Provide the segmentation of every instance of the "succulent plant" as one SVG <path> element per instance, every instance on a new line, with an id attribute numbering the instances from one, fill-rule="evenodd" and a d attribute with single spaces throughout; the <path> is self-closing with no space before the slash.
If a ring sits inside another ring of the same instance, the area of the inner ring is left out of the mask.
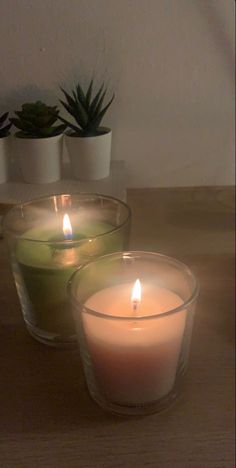
<path id="1" fill-rule="evenodd" d="M 12 125 L 12 123 L 11 122 L 6 124 L 3 128 L 3 124 L 6 123 L 7 117 L 8 119 L 8 111 L 0 116 L 0 138 L 2 138 L 8 136 L 10 132 L 9 131 Z"/>
<path id="2" fill-rule="evenodd" d="M 67 125 L 63 124 L 56 126 L 52 125 L 58 120 L 59 116 L 59 111 L 57 106 L 50 107 L 40 101 L 37 101 L 32 103 L 26 103 L 22 105 L 22 110 L 18 111 L 14 111 L 18 118 L 12 118 L 10 119 L 14 126 L 20 130 L 20 131 L 16 133 L 17 136 L 23 138 L 46 138 L 55 136 L 61 134 L 65 129 Z"/>
<path id="3" fill-rule="evenodd" d="M 73 124 L 60 116 L 59 119 L 68 125 L 68 127 L 72 129 L 74 133 L 80 136 L 94 136 L 108 132 L 104 127 L 100 127 L 101 122 L 106 112 L 110 106 L 114 98 L 114 94 L 108 103 L 103 108 L 103 104 L 107 91 L 103 82 L 98 91 L 94 95 L 93 90 L 94 81 L 92 78 L 86 91 L 84 91 L 79 82 L 73 91 L 69 95 L 62 87 L 61 89 L 67 102 L 60 100 L 61 103 L 68 112 L 75 120 L 77 125 Z"/>

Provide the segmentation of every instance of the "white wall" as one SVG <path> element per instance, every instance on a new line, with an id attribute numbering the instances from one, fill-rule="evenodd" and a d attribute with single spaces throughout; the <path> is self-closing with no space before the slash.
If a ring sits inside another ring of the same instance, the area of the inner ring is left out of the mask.
<path id="1" fill-rule="evenodd" d="M 28 99 L 45 98 L 52 104 L 60 95 L 58 84 L 70 85 L 80 77 L 86 82 L 94 70 L 100 79 L 105 77 L 117 95 L 106 121 L 113 128 L 113 159 L 126 159 L 128 175 L 128 186 L 150 187 L 161 186 L 215 185 L 234 183 L 233 173 L 234 155 L 234 124 L 233 120 L 234 78 L 234 0 L 1 0 L 0 31 L 1 56 L 0 79 L 0 112 L 8 108 L 12 109 Z"/>

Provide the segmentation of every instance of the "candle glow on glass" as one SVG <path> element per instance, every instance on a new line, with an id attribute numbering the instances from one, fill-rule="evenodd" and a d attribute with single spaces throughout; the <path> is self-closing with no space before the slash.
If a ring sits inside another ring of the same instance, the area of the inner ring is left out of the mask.
<path id="1" fill-rule="evenodd" d="M 72 238 L 72 228 L 69 216 L 68 214 L 65 214 L 63 218 L 63 230 L 64 236 L 66 240 L 71 240 Z"/>
<path id="2" fill-rule="evenodd" d="M 139 279 L 137 279 L 132 289 L 131 300 L 133 306 L 133 310 L 136 310 L 138 306 L 138 305 L 141 301 L 141 283 Z"/>

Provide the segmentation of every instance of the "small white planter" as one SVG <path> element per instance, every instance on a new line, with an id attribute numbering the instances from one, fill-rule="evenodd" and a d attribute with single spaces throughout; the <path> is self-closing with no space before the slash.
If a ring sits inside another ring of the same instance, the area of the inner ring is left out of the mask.
<path id="1" fill-rule="evenodd" d="M 11 136 L 9 135 L 0 139 L 0 183 L 4 183 L 8 181 L 9 177 L 10 161 L 10 152 L 11 140 Z"/>
<path id="2" fill-rule="evenodd" d="M 72 175 L 77 179 L 82 180 L 95 180 L 102 179 L 109 176 L 110 170 L 112 133 L 108 128 L 108 132 L 102 135 L 91 137 L 80 137 L 68 135 L 65 135 L 65 140 L 68 152 L 70 158 Z"/>
<path id="3" fill-rule="evenodd" d="M 19 157 L 21 172 L 25 182 L 35 184 L 40 184 L 54 182 L 60 180 L 61 176 L 62 143 L 63 134 L 48 138 L 20 138 L 16 136 L 14 140 L 16 156 Z"/>

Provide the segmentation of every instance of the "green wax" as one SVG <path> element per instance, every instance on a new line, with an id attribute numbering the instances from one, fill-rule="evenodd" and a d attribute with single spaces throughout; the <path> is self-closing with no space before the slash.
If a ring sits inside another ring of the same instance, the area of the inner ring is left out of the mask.
<path id="1" fill-rule="evenodd" d="M 27 320 L 30 324 L 47 332 L 59 335 L 63 337 L 70 336 L 75 334 L 73 319 L 70 312 L 67 297 L 66 285 L 69 279 L 72 274 L 79 265 L 99 255 L 103 255 L 123 248 L 122 236 L 118 231 L 112 232 L 98 238 L 94 237 L 110 230 L 114 227 L 106 223 L 97 222 L 88 224 L 80 230 L 73 226 L 73 238 L 71 242 L 69 241 L 58 243 L 61 240 L 59 231 L 55 230 L 39 229 L 32 229 L 24 234 L 24 238 L 20 238 L 17 243 L 16 250 L 16 257 L 24 285 L 29 299 L 29 303 L 27 315 Z M 49 241 L 48 243 L 32 242 L 35 240 Z M 73 240 L 79 240 L 79 245 L 73 244 Z"/>

